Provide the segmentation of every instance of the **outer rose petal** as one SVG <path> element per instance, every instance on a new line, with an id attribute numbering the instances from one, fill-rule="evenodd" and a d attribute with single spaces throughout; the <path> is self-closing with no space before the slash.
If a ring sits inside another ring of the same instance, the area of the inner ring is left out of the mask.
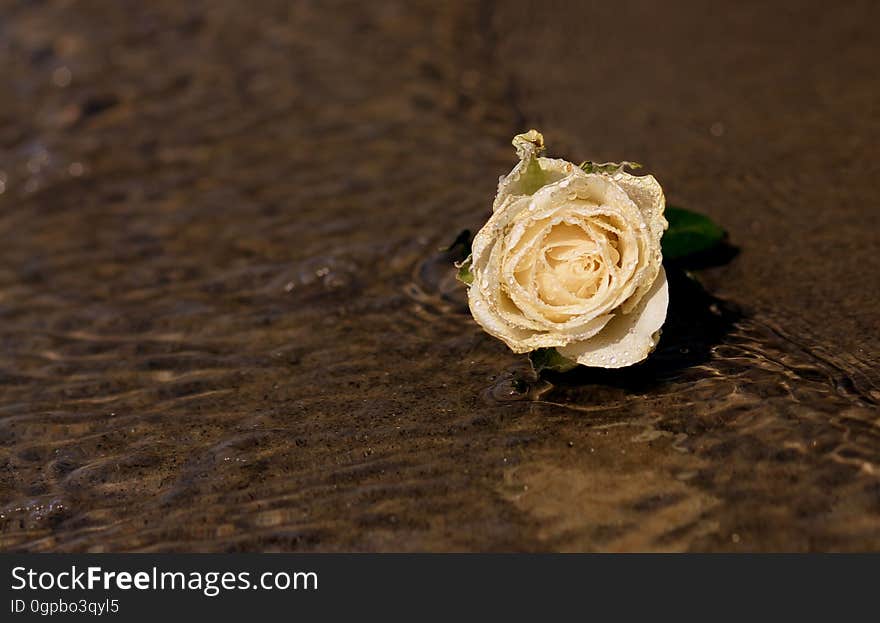
<path id="1" fill-rule="evenodd" d="M 536 334 L 531 330 L 513 326 L 506 322 L 495 313 L 482 290 L 477 285 L 472 285 L 468 290 L 468 300 L 471 313 L 475 320 L 489 334 L 503 341 L 515 352 L 520 353 L 527 352 L 539 347 L 522 343 Z"/>
<path id="2" fill-rule="evenodd" d="M 493 205 L 493 211 L 497 210 L 509 197 L 526 196 L 532 195 L 540 189 L 526 189 L 532 192 L 524 192 L 522 181 L 525 167 L 528 165 L 527 161 L 520 161 L 508 175 L 501 178 Z M 542 187 L 559 181 L 569 175 L 584 172 L 576 165 L 565 160 L 543 157 L 535 158 L 539 164 L 542 172 Z"/>
<path id="3" fill-rule="evenodd" d="M 468 288 L 468 300 L 471 313 L 477 323 L 489 334 L 503 341 L 513 352 L 521 354 L 529 352 L 539 348 L 558 347 L 569 340 L 564 334 L 560 333 L 541 332 L 513 325 L 500 316 L 494 308 L 496 303 L 487 298 L 480 288 L 473 285 Z M 611 315 L 603 315 L 594 319 L 585 325 L 582 331 L 589 332 L 600 331 L 605 324 L 611 319 Z"/>
<path id="4" fill-rule="evenodd" d="M 618 314 L 595 336 L 588 340 L 556 348 L 561 355 L 582 365 L 597 367 L 614 368 L 626 367 L 644 360 L 656 345 L 659 339 L 658 332 L 666 318 L 669 296 L 665 270 L 661 267 L 655 282 L 636 307 L 628 314 Z"/>
<path id="5" fill-rule="evenodd" d="M 616 173 L 612 178 L 627 194 L 636 204 L 642 212 L 646 222 L 658 239 L 666 229 L 668 224 L 663 214 L 665 207 L 665 197 L 660 185 L 652 175 L 634 176 L 624 172 Z"/>

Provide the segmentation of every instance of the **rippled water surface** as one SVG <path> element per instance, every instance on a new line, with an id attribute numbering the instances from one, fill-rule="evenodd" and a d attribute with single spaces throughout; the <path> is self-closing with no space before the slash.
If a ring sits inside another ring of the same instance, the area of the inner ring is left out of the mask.
<path id="1" fill-rule="evenodd" d="M 876 103 L 877 8 L 858 2 L 834 13 L 802 3 L 773 7 L 554 6 L 543 3 L 380 3 L 196 2 L 0 3 L 0 259 L 0 548 L 35 551 L 188 550 L 565 550 L 880 550 L 880 401 L 876 187 L 880 125 Z M 727 227 L 734 250 L 689 272 L 670 266 L 672 308 L 659 349 L 647 364 L 623 371 L 583 371 L 537 379 L 526 362 L 480 331 L 470 318 L 444 248 L 460 230 L 484 222 L 498 176 L 514 164 L 510 136 L 533 125 L 544 131 L 551 151 L 575 159 L 638 159 L 664 183 L 669 201 L 710 214 Z"/>

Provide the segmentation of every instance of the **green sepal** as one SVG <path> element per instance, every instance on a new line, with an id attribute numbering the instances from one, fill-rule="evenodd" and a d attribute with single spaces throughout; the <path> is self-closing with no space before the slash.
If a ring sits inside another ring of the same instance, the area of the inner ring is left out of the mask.
<path id="1" fill-rule="evenodd" d="M 540 374 L 542 371 L 547 370 L 558 372 L 566 372 L 573 369 L 580 364 L 564 357 L 554 348 L 541 348 L 529 353 L 529 357 L 532 367 L 536 374 Z"/>
<path id="2" fill-rule="evenodd" d="M 614 174 L 623 171 L 625 168 L 636 169 L 643 167 L 640 163 L 625 161 L 618 163 L 613 162 L 599 163 L 588 161 L 584 161 L 578 166 L 587 173 L 599 173 Z"/>
<path id="3" fill-rule="evenodd" d="M 455 263 L 455 266 L 458 270 L 456 277 L 456 279 L 469 286 L 473 283 L 474 278 L 471 271 L 472 257 L 470 253 L 463 261 Z"/>

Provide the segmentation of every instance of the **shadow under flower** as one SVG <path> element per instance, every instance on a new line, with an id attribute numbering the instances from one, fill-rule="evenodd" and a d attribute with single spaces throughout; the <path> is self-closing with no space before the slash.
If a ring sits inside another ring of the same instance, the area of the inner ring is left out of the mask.
<path id="1" fill-rule="evenodd" d="M 696 266 L 704 267 L 721 265 L 737 254 L 737 249 L 728 245 L 720 246 L 697 257 L 688 257 L 687 261 L 669 262 L 665 264 L 670 291 L 670 303 L 659 343 L 655 351 L 643 362 L 626 368 L 608 369 L 579 366 L 567 372 L 541 371 L 540 377 L 557 386 L 597 384 L 621 388 L 631 391 L 643 391 L 655 385 L 675 378 L 682 370 L 708 361 L 714 346 L 719 345 L 744 313 L 735 305 L 719 299 L 708 293 L 697 280 L 688 274 L 687 269 Z"/>

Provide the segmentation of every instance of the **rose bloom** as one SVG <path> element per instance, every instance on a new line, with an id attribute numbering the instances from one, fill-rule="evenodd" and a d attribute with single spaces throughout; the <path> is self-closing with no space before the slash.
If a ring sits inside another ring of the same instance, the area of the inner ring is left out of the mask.
<path id="1" fill-rule="evenodd" d="M 502 340 L 517 354 L 554 346 L 563 357 L 586 366 L 617 368 L 643 361 L 657 344 L 668 306 L 668 288 L 662 261 L 660 241 L 667 224 L 664 217 L 665 197 L 654 176 L 633 176 L 623 171 L 623 165 L 594 165 L 587 171 L 566 160 L 538 157 L 543 150 L 543 136 L 534 130 L 513 139 L 520 161 L 499 183 L 491 218 L 474 238 L 470 263 L 469 306 L 474 318 L 488 333 Z"/>

